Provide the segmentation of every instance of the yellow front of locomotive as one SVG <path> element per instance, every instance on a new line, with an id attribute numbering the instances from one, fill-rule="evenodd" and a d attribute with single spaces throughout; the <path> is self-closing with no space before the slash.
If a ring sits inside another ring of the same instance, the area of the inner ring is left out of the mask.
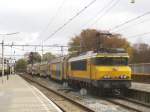
<path id="1" fill-rule="evenodd" d="M 99 54 L 91 59 L 91 70 L 92 74 L 91 78 L 97 82 L 96 85 L 96 86 L 104 88 L 129 88 L 131 85 L 131 69 L 128 65 L 128 61 L 129 57 L 128 55 L 113 55 L 109 54 L 105 55 L 101 55 Z"/>

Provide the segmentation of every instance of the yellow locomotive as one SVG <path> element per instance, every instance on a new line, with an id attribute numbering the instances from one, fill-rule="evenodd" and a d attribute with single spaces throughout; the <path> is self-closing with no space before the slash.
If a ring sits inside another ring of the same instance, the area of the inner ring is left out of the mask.
<path id="1" fill-rule="evenodd" d="M 112 89 L 129 88 L 131 85 L 131 70 L 129 66 L 128 65 L 128 61 L 129 57 L 127 53 L 123 52 L 95 52 L 97 53 L 91 52 L 86 53 L 86 54 L 71 58 L 68 61 L 69 65 L 68 76 L 69 80 L 75 81 L 80 83 L 80 85 L 92 85 L 93 87 L 104 88 L 114 88 Z"/>

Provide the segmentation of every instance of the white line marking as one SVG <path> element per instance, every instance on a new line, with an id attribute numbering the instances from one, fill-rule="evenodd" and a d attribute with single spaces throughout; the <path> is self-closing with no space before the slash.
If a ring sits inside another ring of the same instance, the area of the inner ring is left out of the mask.
<path id="1" fill-rule="evenodd" d="M 39 90 L 35 87 L 33 86 L 32 86 L 34 89 L 40 93 L 40 96 L 41 94 L 44 98 L 45 99 L 53 106 L 55 107 L 53 108 L 56 108 L 58 112 L 62 112 L 62 110 L 60 110 L 60 108 L 50 100 Z"/>
<path id="2" fill-rule="evenodd" d="M 44 107 L 46 111 L 47 112 L 49 112 L 49 110 L 47 106 L 45 104 L 40 98 L 40 96 L 39 98 L 35 92 L 34 90 L 33 92 L 33 88 L 32 90 L 31 85 L 26 82 L 25 83 L 25 84 L 31 91 L 36 98 L 42 105 L 42 107 Z"/>

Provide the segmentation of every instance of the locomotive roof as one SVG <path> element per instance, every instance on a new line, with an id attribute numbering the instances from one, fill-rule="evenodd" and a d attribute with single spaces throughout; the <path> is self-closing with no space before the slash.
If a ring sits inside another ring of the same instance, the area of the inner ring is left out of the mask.
<path id="1" fill-rule="evenodd" d="M 99 57 L 127 57 L 128 58 L 129 57 L 128 53 L 109 53 L 105 52 L 101 53 L 95 53 L 91 51 L 89 52 L 88 52 L 85 54 L 74 57 L 70 58 L 69 61 L 69 62 L 74 61 L 86 59 L 90 58 Z"/>

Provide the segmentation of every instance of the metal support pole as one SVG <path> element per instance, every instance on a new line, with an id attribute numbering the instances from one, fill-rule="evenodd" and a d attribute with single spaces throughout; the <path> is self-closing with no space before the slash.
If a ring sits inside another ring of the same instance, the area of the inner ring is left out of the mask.
<path id="1" fill-rule="evenodd" d="M 9 67 L 10 65 L 10 76 L 11 74 L 11 68 L 12 58 L 10 58 Z"/>
<path id="2" fill-rule="evenodd" d="M 2 40 L 2 85 L 4 82 L 4 40 Z"/>
<path id="3" fill-rule="evenodd" d="M 10 63 L 10 76 L 12 72 L 11 68 L 12 70 L 12 64 L 11 66 L 12 62 L 12 58 L 13 60 L 12 55 L 12 48 L 13 44 L 12 42 L 11 50 Z"/>
<path id="4" fill-rule="evenodd" d="M 63 58 L 63 46 L 61 46 L 61 54 Z"/>
<path id="5" fill-rule="evenodd" d="M 7 65 L 7 67 L 10 67 L 9 63 L 10 64 L 6 59 L 6 65 Z M 7 81 L 9 79 L 9 73 L 6 74 L 7 77 Z M 10 69 L 10 73 L 11 73 L 11 68 L 9 68 Z M 8 69 L 8 68 L 7 68 Z"/>
<path id="6" fill-rule="evenodd" d="M 15 51 L 14 49 L 13 58 L 14 58 L 13 67 L 12 74 L 15 75 L 15 68 L 14 70 L 15 66 Z"/>
<path id="7" fill-rule="evenodd" d="M 36 51 L 36 46 L 35 48 L 35 53 Z"/>
<path id="8" fill-rule="evenodd" d="M 81 36 L 80 39 L 81 37 L 80 44 L 80 52 L 82 52 L 83 42 L 83 40 Z"/>
<path id="9" fill-rule="evenodd" d="M 42 44 L 42 51 L 41 62 L 43 61 L 43 51 L 44 53 L 43 48 L 43 42 Z"/>
<path id="10" fill-rule="evenodd" d="M 9 64 L 10 68 L 10 76 L 12 73 L 12 58 L 13 60 L 12 55 L 12 49 L 13 43 L 12 41 L 11 49 L 10 62 Z M 9 77 L 7 74 L 7 79 L 8 81 Z"/>

